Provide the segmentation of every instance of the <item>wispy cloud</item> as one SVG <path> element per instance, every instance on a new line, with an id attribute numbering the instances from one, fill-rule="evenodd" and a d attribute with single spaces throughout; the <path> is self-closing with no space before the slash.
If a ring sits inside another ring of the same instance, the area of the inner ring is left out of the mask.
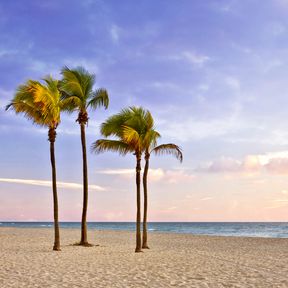
<path id="1" fill-rule="evenodd" d="M 213 197 L 203 197 L 205 198 L 201 198 L 200 201 L 207 201 L 212 200 L 215 198 Z"/>
<path id="2" fill-rule="evenodd" d="M 211 60 L 211 59 L 209 56 L 197 53 L 193 51 L 183 51 L 179 53 L 172 55 L 171 55 L 167 58 L 174 61 L 185 61 L 197 67 L 203 67 L 207 62 Z"/>
<path id="3" fill-rule="evenodd" d="M 224 157 L 206 163 L 200 164 L 196 170 L 199 172 L 218 173 L 245 173 L 249 175 L 262 172 L 273 174 L 288 174 L 288 151 L 281 151 L 277 152 L 255 155 L 248 155 L 241 160 L 232 158 Z"/>
<path id="4" fill-rule="evenodd" d="M 132 175 L 136 172 L 135 171 L 134 169 L 108 169 L 104 170 L 96 170 L 96 173 L 110 175 Z"/>
<path id="5" fill-rule="evenodd" d="M 114 43 L 118 43 L 119 42 L 120 34 L 121 29 L 117 26 L 118 25 L 113 24 L 110 29 L 110 34 L 111 38 Z"/>
<path id="6" fill-rule="evenodd" d="M 162 181 L 173 184 L 179 183 L 184 181 L 187 182 L 193 181 L 195 178 L 194 174 L 190 173 L 189 171 L 183 170 L 165 170 L 160 168 L 156 169 L 151 169 L 150 167 L 149 172 L 149 180 L 153 182 Z M 110 175 L 117 175 L 121 177 L 130 178 L 134 177 L 135 173 L 135 169 L 108 169 L 104 170 L 97 170 L 96 173 Z"/>
<path id="7" fill-rule="evenodd" d="M 52 184 L 51 181 L 45 180 L 25 179 L 4 178 L 0 178 L 0 182 L 10 183 L 19 184 L 30 185 L 47 187 L 51 187 Z M 70 182 L 57 182 L 57 186 L 60 188 L 71 189 L 79 189 L 83 188 L 82 184 Z M 89 185 L 89 189 L 91 190 L 102 191 L 106 190 L 105 188 L 97 185 Z"/>

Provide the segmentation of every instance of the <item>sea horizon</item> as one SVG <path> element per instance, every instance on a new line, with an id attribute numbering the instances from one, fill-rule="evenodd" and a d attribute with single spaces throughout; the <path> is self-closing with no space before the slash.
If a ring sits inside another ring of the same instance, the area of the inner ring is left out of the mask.
<path id="1" fill-rule="evenodd" d="M 267 238 L 288 238 L 288 222 L 148 222 L 148 231 L 153 233 L 154 232 L 199 235 L 218 236 L 254 237 Z M 95 230 L 131 231 L 135 231 L 135 222 L 114 222 L 92 221 L 87 223 L 88 229 Z M 53 222 L 49 221 L 0 221 L 0 227 L 35 228 L 53 228 Z M 61 228 L 66 229 L 81 229 L 81 222 L 67 221 L 62 221 L 59 223 Z"/>

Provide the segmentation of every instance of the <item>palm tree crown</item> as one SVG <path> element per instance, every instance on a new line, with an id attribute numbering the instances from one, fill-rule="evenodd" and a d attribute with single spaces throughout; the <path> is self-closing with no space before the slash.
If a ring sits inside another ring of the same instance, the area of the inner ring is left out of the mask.
<path id="1" fill-rule="evenodd" d="M 86 124 L 88 121 L 88 116 L 87 112 L 88 108 L 96 109 L 97 107 L 104 106 L 107 110 L 109 103 L 109 99 L 108 94 L 106 90 L 101 88 L 93 91 L 93 86 L 95 85 L 96 79 L 95 75 L 90 73 L 82 67 L 78 67 L 74 69 L 71 69 L 67 67 L 64 67 L 61 72 L 63 79 L 60 84 L 60 89 L 62 93 L 62 96 L 65 100 L 65 110 L 69 111 L 73 111 L 78 110 L 79 113 L 77 122 Z"/>
<path id="2" fill-rule="evenodd" d="M 56 128 L 60 122 L 60 112 L 63 106 L 58 88 L 58 83 L 59 81 L 49 76 L 43 79 L 46 84 L 42 84 L 41 82 L 33 80 L 29 80 L 24 84 L 18 86 L 17 91 L 11 103 L 6 106 L 6 110 L 12 108 L 17 114 L 20 113 L 24 114 L 25 117 L 30 120 L 34 123 L 41 126 L 50 127 Z"/>

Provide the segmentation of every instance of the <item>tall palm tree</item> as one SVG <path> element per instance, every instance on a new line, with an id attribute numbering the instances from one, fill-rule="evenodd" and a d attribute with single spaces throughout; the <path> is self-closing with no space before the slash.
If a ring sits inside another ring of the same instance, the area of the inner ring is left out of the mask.
<path id="1" fill-rule="evenodd" d="M 119 113 L 108 118 L 108 120 L 101 125 L 101 134 L 106 137 L 113 136 L 117 138 L 116 140 L 102 139 L 98 140 L 92 144 L 92 151 L 99 153 L 106 151 L 113 151 L 117 152 L 121 155 L 125 155 L 130 152 L 134 154 L 136 158 L 136 201 L 137 205 L 136 222 L 136 245 L 135 252 L 141 252 L 141 190 L 141 160 L 144 144 L 144 140 L 146 132 L 153 128 L 153 118 L 149 111 L 136 107 L 131 107 L 127 109 L 124 109 Z"/>
<path id="2" fill-rule="evenodd" d="M 52 169 L 52 182 L 53 196 L 54 218 L 54 243 L 53 250 L 60 251 L 60 238 L 58 218 L 58 203 L 56 179 L 56 173 L 55 152 L 54 145 L 56 138 L 56 129 L 60 122 L 60 111 L 63 104 L 60 98 L 60 93 L 58 89 L 58 80 L 48 77 L 44 79 L 44 84 L 37 81 L 29 80 L 24 84 L 19 86 L 15 95 L 10 104 L 5 107 L 7 111 L 10 107 L 17 113 L 15 114 L 21 113 L 35 124 L 49 128 L 48 129 L 48 139 L 50 143 L 50 157 Z"/>
<path id="3" fill-rule="evenodd" d="M 87 163 L 86 142 L 85 127 L 88 122 L 88 108 L 94 110 L 103 105 L 107 110 L 109 103 L 109 99 L 107 91 L 104 89 L 92 90 L 96 80 L 95 75 L 90 73 L 82 67 L 71 69 L 64 67 L 61 72 L 63 79 L 61 82 L 60 87 L 63 99 L 65 99 L 65 109 L 70 112 L 74 111 L 78 111 L 78 117 L 76 121 L 80 124 L 83 163 L 83 204 L 81 226 L 81 239 L 78 245 L 87 246 L 92 246 L 88 243 L 87 232 L 87 218 L 88 196 L 88 172 Z"/>
<path id="4" fill-rule="evenodd" d="M 148 239 L 147 234 L 147 221 L 148 199 L 148 193 L 147 182 L 150 156 L 152 153 L 156 155 L 166 154 L 170 154 L 174 156 L 182 163 L 183 156 L 180 148 L 176 145 L 171 143 L 167 144 L 164 144 L 157 146 L 157 139 L 161 136 L 157 131 L 151 130 L 146 134 L 145 141 L 145 164 L 143 176 L 143 181 L 144 201 L 143 224 L 143 234 L 142 249 L 149 249 L 148 242 L 147 244 Z"/>

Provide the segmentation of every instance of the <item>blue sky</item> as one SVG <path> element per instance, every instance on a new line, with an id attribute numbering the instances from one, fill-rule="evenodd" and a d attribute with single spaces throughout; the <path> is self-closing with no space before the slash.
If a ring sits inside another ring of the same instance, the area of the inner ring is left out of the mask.
<path id="1" fill-rule="evenodd" d="M 108 90 L 111 104 L 108 110 L 101 110 L 91 113 L 87 134 L 88 146 L 99 137 L 99 125 L 109 116 L 130 105 L 141 105 L 150 110 L 155 118 L 157 129 L 162 135 L 162 143 L 172 142 L 182 146 L 184 153 L 183 165 L 169 156 L 152 159 L 150 178 L 150 221 L 287 221 L 288 191 L 286 180 L 288 170 L 287 70 L 288 42 L 288 0 L 261 0 L 153 1 L 111 1 L 76 0 L 40 1 L 1 0 L 0 5 L 0 128 L 1 135 L 0 154 L 0 200 L 0 220 L 52 220 L 50 178 L 49 145 L 45 129 L 34 126 L 22 117 L 3 110 L 5 106 L 13 96 L 17 86 L 28 79 L 39 79 L 48 74 L 60 79 L 59 70 L 65 65 L 75 67 L 81 65 L 97 75 L 97 87 L 104 87 Z M 89 220 L 114 221 L 135 220 L 135 197 L 133 171 L 135 164 L 132 156 L 123 158 L 111 153 L 97 156 L 89 155 L 89 181 L 92 186 L 90 193 Z M 81 153 L 79 128 L 75 121 L 76 115 L 63 115 L 56 142 L 58 180 L 63 183 L 59 190 L 61 220 L 79 220 L 81 210 Z"/>

